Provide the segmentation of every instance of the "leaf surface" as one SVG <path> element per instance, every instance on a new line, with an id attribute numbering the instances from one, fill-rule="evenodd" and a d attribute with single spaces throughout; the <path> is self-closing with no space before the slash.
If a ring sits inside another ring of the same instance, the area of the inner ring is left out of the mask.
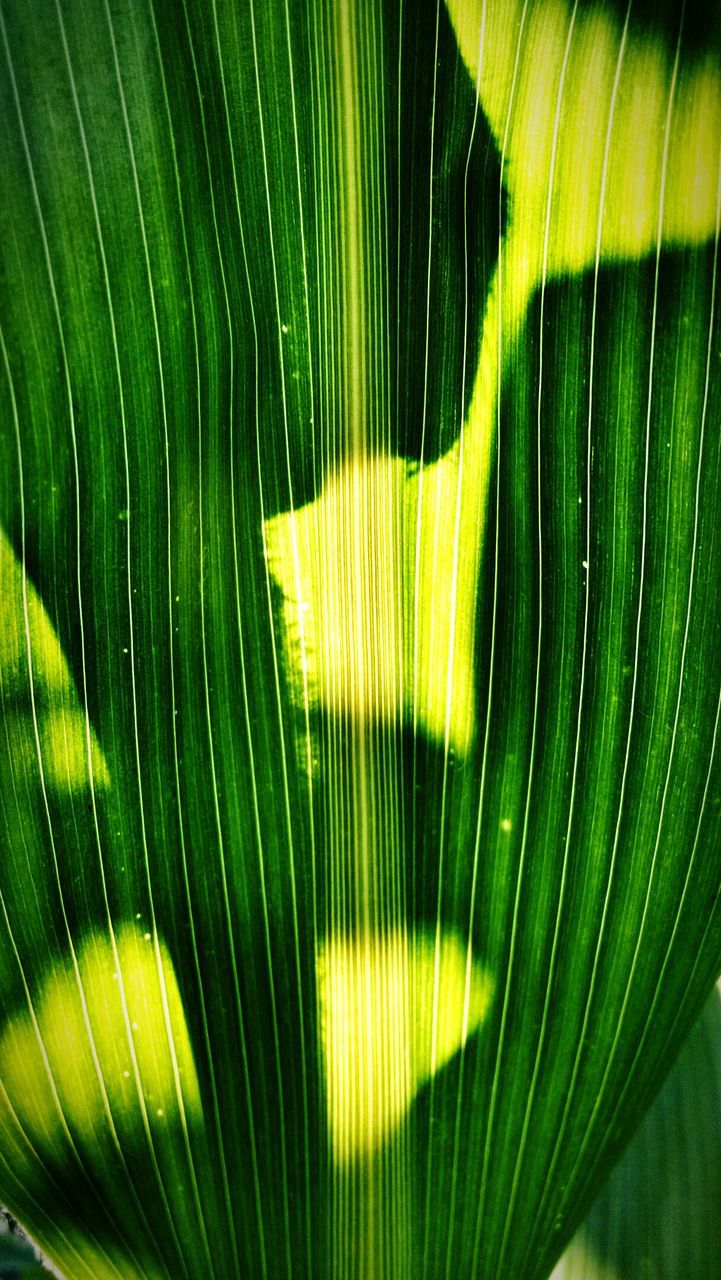
<path id="1" fill-rule="evenodd" d="M 70 1280 L 356 1276 L 535 1280 L 547 1275 L 668 1069 L 721 967 L 719 714 L 721 706 L 720 358 L 718 276 L 721 69 L 714 25 L 694 17 L 551 1 L 436 5 L 236 0 L 0 0 L 0 123 L 6 179 L 0 204 L 0 564 L 1 884 L 0 1195 Z"/>

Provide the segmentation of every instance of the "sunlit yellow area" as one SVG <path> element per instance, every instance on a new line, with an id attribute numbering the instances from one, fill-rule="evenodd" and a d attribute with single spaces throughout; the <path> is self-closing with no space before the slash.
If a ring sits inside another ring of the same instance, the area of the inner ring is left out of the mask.
<path id="1" fill-rule="evenodd" d="M 52 965 L 31 1013 L 22 1013 L 9 1020 L 0 1040 L 0 1129 L 21 1136 L 41 1153 L 63 1154 L 66 1140 L 104 1140 L 114 1131 L 120 1139 L 149 1125 L 165 1124 L 183 1109 L 185 1113 L 200 1111 L 198 1083 L 180 993 L 170 957 L 163 944 L 127 924 L 115 934 L 115 946 L 105 934 L 90 934 L 77 951 L 77 969 L 70 960 Z"/>
<path id="2" fill-rule="evenodd" d="M 432 934 L 410 937 L 400 929 L 384 933 L 369 930 L 358 937 L 331 936 L 318 950 L 317 967 L 329 1134 L 334 1157 L 338 1163 L 370 1155 L 398 1130 L 421 1086 L 461 1048 L 465 1041 L 483 1022 L 493 995 L 493 980 L 456 935 L 446 930 L 437 941 Z"/>
<path id="3" fill-rule="evenodd" d="M 463 501 L 459 448 L 421 472 L 398 457 L 353 458 L 329 478 L 319 499 L 294 513 L 285 513 L 266 523 L 265 533 L 269 567 L 283 594 L 287 662 L 297 705 L 320 706 L 331 713 L 373 720 L 413 722 L 431 737 L 465 753 L 472 740 L 475 714 L 474 643 L 476 586 L 482 541 L 481 499 Z M 484 491 L 491 448 L 472 458 L 478 484 Z"/>
<path id="4" fill-rule="evenodd" d="M 110 783 L 107 763 L 80 703 L 72 676 L 55 631 L 37 593 L 23 571 L 5 534 L 0 527 L 0 696 L 13 768 L 19 773 L 38 774 L 49 788 L 59 791 L 75 791 L 91 785 L 96 788 L 105 787 Z"/>
<path id="5" fill-rule="evenodd" d="M 683 60 L 675 68 L 673 47 L 661 39 L 627 34 L 618 20 L 602 6 L 580 6 L 574 19 L 572 6 L 562 0 L 524 5 L 521 0 L 446 0 L 463 59 L 479 91 L 480 101 L 504 157 L 503 179 L 510 195 L 511 239 L 518 241 L 517 254 L 534 284 L 544 268 L 548 274 L 583 270 L 600 259 L 636 258 L 655 250 L 659 240 L 667 244 L 698 244 L 714 234 L 717 218 L 721 148 L 721 67 L 715 55 Z"/>

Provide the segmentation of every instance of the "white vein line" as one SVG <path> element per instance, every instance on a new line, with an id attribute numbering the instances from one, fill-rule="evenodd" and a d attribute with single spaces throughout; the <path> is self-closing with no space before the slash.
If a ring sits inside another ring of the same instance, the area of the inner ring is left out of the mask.
<path id="1" fill-rule="evenodd" d="M 696 493 L 692 553 L 692 563 L 689 585 L 689 595 L 683 646 L 683 653 L 685 657 L 690 625 L 691 601 L 696 555 L 698 543 L 699 495 L 704 458 L 704 451 L 713 349 L 714 324 L 721 231 L 721 153 L 719 159 L 719 179 L 717 195 L 717 207 L 713 262 L 711 273 L 711 292 L 703 399 L 701 411 L 700 442 L 696 479 Z M 659 976 L 656 992 L 649 1011 L 648 1020 L 649 1026 L 676 938 L 684 905 L 695 865 L 701 821 L 708 794 L 719 719 L 718 707 L 710 759 L 693 846 L 674 925 Z M 674 725 L 674 743 L 677 729 L 680 703 L 681 676 L 679 682 L 679 694 Z M 665 800 L 668 783 L 668 773 L 663 795 Z M 677 1017 L 681 1011 L 681 1004 Z"/>
<path id="2" fill-rule="evenodd" d="M 432 105 L 431 109 L 430 152 L 428 179 L 428 216 L 429 222 L 427 256 L 423 403 L 418 471 L 418 489 L 416 517 L 413 598 L 413 682 L 412 727 L 413 746 L 411 791 L 412 797 L 412 849 L 417 849 L 417 753 L 416 744 L 418 729 L 419 696 L 418 683 L 419 652 L 418 648 L 420 593 L 420 572 L 425 450 L 428 412 L 428 392 L 430 357 L 430 317 L 433 250 L 433 184 L 435 155 L 439 33 L 440 29 L 440 0 L 437 0 L 434 41 Z M 432 1146 L 429 1142 L 426 1165 L 426 1189 L 424 1226 L 423 1273 L 426 1268 L 429 1233 L 430 1166 Z M 412 946 L 415 942 L 416 902 L 411 904 L 412 922 Z M 434 974 L 434 1003 L 435 1007 L 435 978 Z"/>
<path id="3" fill-rule="evenodd" d="M 294 150 L 302 265 L 308 357 L 307 362 L 312 430 L 311 441 L 314 487 L 318 484 L 315 423 L 316 407 L 313 367 L 313 354 L 308 277 L 308 264 L 302 194 L 294 70 L 293 62 L 289 0 L 285 0 L 285 20 L 294 146 Z M 308 666 L 306 650 L 305 619 L 300 590 L 300 569 L 297 541 L 294 537 L 294 553 L 296 560 L 296 589 L 299 602 L 298 615 L 304 709 L 306 784 L 309 823 L 313 943 L 315 953 L 318 948 L 317 890 L 317 856 L 313 788 L 313 751 L 308 682 Z M 305 1121 L 308 1127 L 305 1144 L 306 1216 L 306 1259 L 309 1275 L 313 1274 L 312 1241 L 312 1204 L 309 1131 L 309 1117 Z M 319 1094 L 322 1087 L 321 1064 L 318 1060 L 316 1075 Z M 316 987 L 316 1022 L 319 1023 L 318 991 Z"/>
<path id="4" fill-rule="evenodd" d="M 219 860 L 223 893 L 223 905 L 233 981 L 233 992 L 239 1029 L 244 1091 L 249 1121 L 251 1166 L 254 1174 L 255 1202 L 258 1224 L 261 1268 L 266 1276 L 265 1237 L 261 1199 L 259 1189 L 257 1144 L 253 1112 L 252 1093 L 245 1030 L 245 1019 L 242 1000 L 224 846 L 216 801 L 216 828 L 219 839 Z M 184 0 L 184 16 L 201 118 L 205 158 L 209 181 L 213 227 L 222 285 L 228 331 L 231 381 L 234 373 L 234 353 L 235 343 L 226 273 L 217 218 L 213 175 L 209 149 L 203 97 L 187 7 Z M 224 1165 L 223 1174 L 232 1250 L 235 1262 L 239 1267 L 238 1244 L 231 1190 Z M 202 442 L 202 413 L 198 386 L 198 448 Z M 209 724 L 210 749 L 213 750 L 212 735 Z M 223 83 L 223 67 L 221 61 L 220 66 Z M 206 710 L 209 691 L 206 690 Z M 217 38 L 217 17 L 215 29 Z"/>
<path id="5" fill-rule="evenodd" d="M 591 564 L 591 478 L 592 424 L 595 386 L 594 373 L 596 343 L 598 287 L 610 151 L 616 104 L 627 40 L 632 4 L 630 0 L 627 9 L 618 52 L 607 121 L 596 237 L 589 365 L 588 420 L 586 461 L 587 479 L 586 489 L 585 560 L 587 566 L 584 611 L 582 667 L 569 807 L 565 836 L 561 886 L 549 968 L 549 975 L 542 1019 L 542 1029 L 534 1072 L 532 1094 L 535 1087 L 549 1010 L 551 987 L 557 949 L 576 802 L 583 708 L 586 686 Z M 535 1231 L 540 1220 L 547 1190 L 552 1184 L 554 1170 L 561 1150 L 567 1122 L 570 1114 L 592 1000 L 600 947 L 599 938 L 579 1042 L 554 1149 L 538 1202 L 539 1206 L 529 1241 L 526 1258 L 532 1253 Z"/>
<path id="6" fill-rule="evenodd" d="M 545 216 L 543 256 L 540 292 L 538 397 L 537 402 L 537 454 L 536 461 L 538 476 L 538 634 L 531 751 L 529 763 L 528 784 L 524 816 L 517 896 L 514 905 L 513 936 L 508 971 L 509 984 L 513 965 L 521 882 L 526 859 L 534 769 L 536 760 L 543 624 L 543 547 L 541 474 L 541 410 L 542 404 L 545 303 L 553 187 L 563 95 L 579 0 L 575 1 L 570 17 L 556 101 Z M 513 1178 L 506 1211 L 504 1231 L 501 1241 L 496 1273 L 501 1278 L 518 1190 L 523 1156 L 528 1135 L 531 1107 L 541 1050 L 542 1029 L 539 1041 L 539 1048 L 518 1148 Z"/>
<path id="7" fill-rule="evenodd" d="M 270 578 L 265 533 L 265 509 L 260 450 L 260 437 L 256 431 L 257 457 L 267 599 L 275 682 L 281 752 L 285 822 L 288 844 L 288 864 L 295 939 L 295 957 L 299 1004 L 298 1019 L 301 1053 L 302 1092 L 304 1101 L 304 1142 L 308 1146 L 308 1090 L 301 966 L 298 945 L 298 921 L 293 838 L 288 775 L 288 767 Z M 260 126 L 266 202 L 276 308 L 276 328 L 278 343 L 287 467 L 292 513 L 293 509 L 287 398 L 285 376 L 285 361 L 283 349 L 278 276 L 274 243 L 272 210 L 258 54 L 254 0 L 249 5 L 258 112 Z M 286 1240 L 286 1269 L 289 1276 L 293 1274 L 292 1253 L 290 1237 L 290 1211 L 287 1189 L 287 1158 L 285 1120 L 281 1081 L 279 1073 L 279 1104 L 284 1224 Z M 297 589 L 300 581 L 299 555 L 294 523 L 294 564 Z M 273 1008 L 274 1035 L 279 1064 L 280 1056 L 277 1019 Z M 273 972 L 271 967 L 271 989 L 275 990 Z M 270 966 L 270 938 L 268 934 L 268 961 Z M 249 266 L 244 252 L 247 272 Z"/>
<path id="8" fill-rule="evenodd" d="M 651 424 L 654 384 L 654 364 L 656 340 L 659 283 L 666 177 L 672 113 L 679 64 L 685 4 L 684 0 L 670 85 L 664 133 L 657 226 L 647 405 L 645 429 L 641 559 L 639 581 L 639 600 L 636 624 L 633 678 L 628 732 L 621 785 L 621 791 L 612 851 L 611 868 L 615 867 L 631 756 L 631 743 L 635 717 L 638 682 L 641 627 L 643 608 L 647 548 L 648 496 L 648 482 Z M 572 1190 L 575 1177 L 591 1138 L 594 1124 L 601 1108 L 606 1084 L 615 1059 L 635 972 L 655 867 L 655 854 L 650 869 L 648 890 L 626 990 L 619 1015 L 616 1031 L 594 1106 L 588 1121 L 585 1139 L 581 1142 L 578 1154 L 568 1178 L 567 1187 Z M 558 1209 L 558 1216 L 562 1216 L 568 1199 L 568 1191 Z M 612 871 L 609 875 L 609 895 Z"/>
<path id="9" fill-rule="evenodd" d="M 496 494 L 494 572 L 491 650 L 489 665 L 489 687 L 480 781 L 469 917 L 469 947 L 467 957 L 467 972 L 471 959 L 471 937 L 478 887 L 483 810 L 492 719 L 498 599 L 500 525 L 500 482 L 502 455 L 502 438 L 501 391 L 504 347 L 503 336 L 503 298 L 504 244 L 502 214 L 503 208 L 503 180 L 513 108 L 515 101 L 524 31 L 530 0 L 525 0 L 520 20 L 500 158 L 499 189 L 499 249 L 497 270 L 498 298 L 498 331 L 496 409 L 497 440 L 496 445 Z M 506 981 L 504 998 L 487 1121 L 478 1209 L 474 1237 L 471 1272 L 475 1276 L 480 1248 L 488 1182 L 493 1129 L 500 1077 L 502 1040 L 504 1035 L 510 988 Z M 513 305 L 512 314 L 517 314 Z"/>
<path id="10" fill-rule="evenodd" d="M 456 1218 L 456 1203 L 466 1066 L 466 1051 L 469 1029 L 470 1004 L 473 970 L 473 934 L 478 884 L 481 826 L 481 818 L 485 795 L 486 770 L 492 708 L 498 590 L 498 547 L 500 494 L 501 392 L 503 349 L 502 326 L 502 256 L 503 250 L 502 223 L 503 175 L 511 107 L 514 97 L 520 47 L 520 37 L 516 45 L 516 52 L 505 131 L 500 156 L 498 202 L 499 229 L 497 266 L 491 280 L 490 291 L 496 290 L 497 303 L 494 314 L 496 361 L 495 406 L 497 455 L 496 468 L 494 571 L 491 623 L 491 643 L 487 684 L 487 706 L 483 750 L 480 769 L 479 792 L 468 914 L 465 975 L 458 1090 L 455 1120 L 448 1236 L 445 1268 L 446 1280 L 450 1280 L 453 1264 L 452 1251 Z M 465 404 L 466 357 L 468 298 L 468 181 L 472 142 L 471 137 L 464 177 L 464 275 L 465 299 L 464 332 L 463 387 L 460 403 Z M 475 131 L 480 110 L 481 80 L 485 34 L 486 4 L 483 0 L 479 44 L 472 137 Z M 484 318 L 480 341 L 485 340 L 486 322 Z M 521 31 L 525 20 L 525 9 L 521 21 Z"/>
<path id="11" fill-rule="evenodd" d="M 438 841 L 439 853 L 434 958 L 433 1004 L 431 1030 L 431 1060 L 430 1113 L 432 1122 L 435 1097 L 442 930 L 441 912 L 444 869 L 444 845 L 447 817 L 448 776 L 450 753 L 450 731 L 455 643 L 455 615 L 460 544 L 460 528 L 463 494 L 463 479 L 465 410 L 468 350 L 469 270 L 468 233 L 468 189 L 470 164 L 480 113 L 480 85 L 484 61 L 486 26 L 486 0 L 482 0 L 478 54 L 478 68 L 475 87 L 473 115 L 464 169 L 464 202 L 463 219 L 464 241 L 464 316 L 462 372 L 459 406 L 460 417 L 459 462 L 456 490 L 448 662 L 446 677 L 446 699 L 441 804 Z M 429 1237 L 432 1215 L 430 1209 L 433 1145 L 429 1143 L 426 1173 L 426 1195 L 424 1255 L 423 1271 L 427 1269 Z M 471 950 L 470 931 L 467 948 L 466 987 L 464 997 L 464 1018 L 467 1031 L 468 1005 L 470 994 L 470 969 L 467 960 Z M 454 1215 L 451 1211 L 446 1254 L 446 1276 L 449 1270 L 453 1238 Z M 457 1174 L 457 1143 L 452 1167 L 451 1190 L 451 1206 L 455 1205 Z M 462 1085 L 459 1085 L 456 1119 L 456 1139 Z M 486 327 L 484 322 L 481 329 L 481 344 L 485 338 Z M 491 294 L 495 293 L 495 278 L 491 279 Z"/>
<path id="12" fill-rule="evenodd" d="M 431 281 L 433 254 L 433 182 L 435 151 L 438 53 L 441 0 L 437 0 L 434 45 L 434 67 L 430 135 L 430 158 L 428 178 L 428 207 L 429 225 L 427 253 L 426 300 L 423 401 L 418 479 L 414 577 L 413 670 L 413 775 L 412 784 L 413 806 L 412 816 L 413 828 L 413 847 L 416 848 L 416 745 L 418 718 L 418 663 L 419 659 L 417 639 L 419 628 L 419 592 L 421 545 L 421 524 L 423 508 L 423 486 L 428 407 L 428 391 L 430 352 L 430 330 Z"/>
<path id="13" fill-rule="evenodd" d="M 237 1270 L 239 1265 L 234 1215 L 232 1207 L 216 1079 L 193 907 L 185 832 L 177 727 L 175 714 L 176 696 L 171 592 L 170 609 L 170 664 L 173 753 L 178 812 L 178 821 L 183 879 L 190 931 L 194 970 L 196 975 L 211 1092 L 215 1132 L 234 1261 Z M 154 7 L 151 3 L 150 12 L 167 121 L 183 247 L 185 271 L 188 289 L 196 374 L 196 397 L 200 416 L 201 393 L 200 351 L 196 303 L 180 177 L 171 110 Z M 171 565 L 170 479 L 168 466 L 166 470 L 168 522 L 168 572 L 170 583 Z M 251 1132 L 251 1163 L 256 1169 L 254 1136 Z M 229 343 L 231 384 L 233 372 L 233 343 Z M 243 1045 L 243 1058 L 247 1076 L 247 1056 Z"/>
<path id="14" fill-rule="evenodd" d="M 719 887 L 700 940 L 697 947 L 693 966 L 682 997 L 678 1002 L 677 1009 L 658 1059 L 664 1061 L 669 1046 L 673 1042 L 678 1024 L 687 1009 L 690 993 L 697 993 L 699 988 L 697 974 L 703 958 L 705 965 L 705 969 L 709 968 L 708 960 L 707 939 L 717 925 L 716 917 L 721 905 L 721 887 Z M 708 764 L 691 854 L 688 880 L 690 884 L 691 869 L 695 864 L 703 821 L 709 796 L 721 726 L 721 686 L 717 699 L 715 719 Z M 685 885 L 674 929 L 674 933 L 680 921 L 682 907 L 686 889 Z M 708 974 L 702 980 L 702 987 L 708 989 Z M 717 964 L 712 965 L 714 979 L 717 972 Z"/>

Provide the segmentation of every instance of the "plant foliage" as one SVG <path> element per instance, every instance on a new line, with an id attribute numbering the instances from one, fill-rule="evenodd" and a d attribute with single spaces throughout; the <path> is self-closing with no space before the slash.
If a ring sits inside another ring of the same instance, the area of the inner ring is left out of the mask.
<path id="1" fill-rule="evenodd" d="M 705 5 L 515 0 L 205 0 L 0 0 L 3 190 L 0 206 L 0 734 L 0 983 L 0 1195 L 70 1280 L 322 1277 L 539 1280 L 548 1273 L 661 1082 L 721 967 L 721 714 L 721 343 L 717 286 L 721 180 L 721 24 Z"/>

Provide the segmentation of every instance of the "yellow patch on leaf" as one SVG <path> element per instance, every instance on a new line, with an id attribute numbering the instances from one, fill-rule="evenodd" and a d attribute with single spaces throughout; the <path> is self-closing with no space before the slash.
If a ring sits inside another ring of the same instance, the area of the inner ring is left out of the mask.
<path id="1" fill-rule="evenodd" d="M 370 1155 L 398 1130 L 420 1088 L 457 1052 L 485 1018 L 493 995 L 493 980 L 453 932 L 443 932 L 437 943 L 432 935 L 417 935 L 412 941 L 401 929 L 383 933 L 368 930 L 359 936 L 347 938 L 333 935 L 323 943 L 316 958 L 329 1132 L 333 1155 L 339 1164 Z"/>

